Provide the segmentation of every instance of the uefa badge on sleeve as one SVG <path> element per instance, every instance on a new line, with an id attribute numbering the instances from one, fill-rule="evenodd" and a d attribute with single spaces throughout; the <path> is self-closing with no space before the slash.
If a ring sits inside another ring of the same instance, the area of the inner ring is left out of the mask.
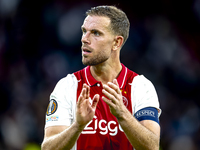
<path id="1" fill-rule="evenodd" d="M 47 108 L 46 115 L 48 116 L 54 114 L 56 112 L 58 105 L 56 101 L 57 100 L 51 99 Z"/>

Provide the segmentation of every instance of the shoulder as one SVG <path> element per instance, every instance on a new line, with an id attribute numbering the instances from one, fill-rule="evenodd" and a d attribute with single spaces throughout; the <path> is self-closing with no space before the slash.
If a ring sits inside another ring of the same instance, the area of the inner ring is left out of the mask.
<path id="1" fill-rule="evenodd" d="M 119 82 L 118 80 L 119 83 L 121 80 L 122 84 L 121 82 L 121 87 L 119 88 L 122 88 L 128 84 L 130 84 L 137 75 L 138 77 L 138 74 L 134 72 L 122 64 L 122 70 L 119 76 L 118 77 Z"/>
<path id="2" fill-rule="evenodd" d="M 85 70 L 85 68 L 81 69 L 83 70 L 79 70 L 73 73 L 69 74 L 65 77 L 59 80 L 61 81 L 57 82 L 59 83 L 57 84 L 66 85 L 66 83 L 70 85 L 76 84 L 79 80 L 84 78 Z"/>
<path id="3" fill-rule="evenodd" d="M 82 68 L 84 69 L 74 72 L 73 74 L 77 79 L 78 80 L 83 79 L 85 75 L 86 68 Z"/>
<path id="4" fill-rule="evenodd" d="M 152 82 L 142 75 L 140 75 L 135 72 L 131 70 L 126 67 L 125 66 L 126 72 L 125 74 L 128 81 L 128 83 L 132 82 L 133 87 L 138 86 L 153 86 Z"/>
<path id="5" fill-rule="evenodd" d="M 51 98 L 52 96 L 55 97 L 65 96 L 68 95 L 69 97 L 69 93 L 71 96 L 72 92 L 73 94 L 75 90 L 76 91 L 78 85 L 78 81 L 75 75 L 73 74 L 68 74 L 67 76 L 59 80 L 53 90 L 51 94 Z"/>
<path id="6" fill-rule="evenodd" d="M 157 93 L 154 86 L 151 81 L 142 75 L 138 75 L 133 79 L 131 92 L 133 97 L 132 97 L 134 101 L 135 105 L 136 112 L 141 109 L 147 107 L 152 107 L 157 108 L 158 111 L 159 109 L 159 115 L 160 113 L 159 103 Z"/>
<path id="7" fill-rule="evenodd" d="M 145 88 L 143 87 L 150 88 L 154 88 L 154 86 L 151 81 L 144 76 L 142 75 L 137 75 L 133 80 L 132 84 L 134 88 L 135 87 L 140 88 L 138 87 Z"/>
<path id="8" fill-rule="evenodd" d="M 63 78 L 58 81 L 55 87 L 57 89 L 69 88 L 77 83 L 77 79 L 74 74 L 68 74 L 67 76 Z"/>
<path id="9" fill-rule="evenodd" d="M 135 77 L 132 82 L 132 90 L 136 92 L 135 94 L 140 95 L 140 97 L 144 97 L 145 95 L 148 96 L 154 96 L 157 100 L 157 93 L 155 88 L 152 82 L 144 76 L 143 75 L 139 75 Z"/>
<path id="10" fill-rule="evenodd" d="M 83 75 L 84 77 L 84 70 L 86 69 L 81 69 L 83 70 L 80 70 L 76 72 L 69 74 L 65 77 L 59 80 L 56 85 L 53 91 L 53 93 L 66 93 L 66 91 L 71 92 L 73 91 L 71 90 L 77 90 L 77 88 L 80 82 L 80 80 L 84 78 Z"/>

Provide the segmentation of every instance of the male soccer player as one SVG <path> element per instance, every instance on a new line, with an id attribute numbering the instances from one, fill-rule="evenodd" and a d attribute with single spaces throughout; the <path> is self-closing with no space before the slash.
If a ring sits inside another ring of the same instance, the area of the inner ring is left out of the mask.
<path id="1" fill-rule="evenodd" d="M 160 135 L 159 116 L 161 112 L 156 92 L 154 87 L 150 81 L 146 79 L 143 75 L 139 75 L 125 67 L 120 61 L 120 51 L 128 37 L 129 33 L 129 21 L 125 13 L 121 10 L 113 6 L 100 6 L 89 9 L 86 13 L 86 17 L 82 26 L 82 63 L 87 66 L 79 71 L 68 75 L 59 81 L 50 96 L 50 100 L 46 114 L 46 120 L 44 140 L 42 146 L 42 150 L 60 150 L 64 149 L 81 150 L 134 150 L 143 150 L 147 149 L 158 150 L 159 146 Z"/>

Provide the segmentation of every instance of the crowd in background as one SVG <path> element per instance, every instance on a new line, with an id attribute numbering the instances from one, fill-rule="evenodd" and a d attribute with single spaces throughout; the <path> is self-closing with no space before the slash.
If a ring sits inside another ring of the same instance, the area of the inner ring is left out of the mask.
<path id="1" fill-rule="evenodd" d="M 152 81 L 157 91 L 162 111 L 160 119 L 161 133 L 160 150 L 196 150 L 200 149 L 200 44 L 200 0 L 189 1 L 157 0 L 150 1 L 146 0 L 140 1 L 103 1 L 80 1 L 50 0 L 36 1 L 14 0 L 0 0 L 0 96 L 1 100 L 0 111 L 0 150 L 39 150 L 44 134 L 45 114 L 49 99 L 50 94 L 59 80 L 67 75 L 83 68 L 81 60 L 81 26 L 85 17 L 85 11 L 96 5 L 109 4 L 115 5 L 126 12 L 131 24 L 129 38 L 121 51 L 121 62 L 129 68 L 139 74 L 142 74 Z"/>

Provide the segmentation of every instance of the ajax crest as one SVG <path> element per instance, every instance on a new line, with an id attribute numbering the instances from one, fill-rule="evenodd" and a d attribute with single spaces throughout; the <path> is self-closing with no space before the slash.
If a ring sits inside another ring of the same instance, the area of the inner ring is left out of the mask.
<path id="1" fill-rule="evenodd" d="M 126 97 L 124 96 L 122 96 L 124 105 L 127 107 L 128 105 L 128 101 Z"/>

